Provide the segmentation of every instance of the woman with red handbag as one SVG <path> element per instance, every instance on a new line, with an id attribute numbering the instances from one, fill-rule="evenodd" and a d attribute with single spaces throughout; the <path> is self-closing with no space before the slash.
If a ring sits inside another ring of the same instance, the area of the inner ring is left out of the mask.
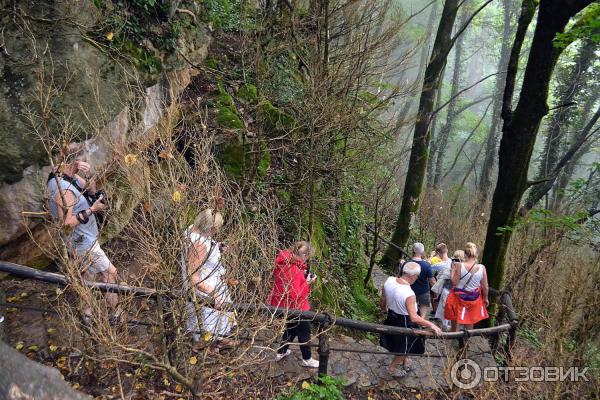
<path id="1" fill-rule="evenodd" d="M 457 331 L 458 324 L 462 324 L 465 329 L 472 329 L 474 324 L 489 317 L 487 310 L 489 305 L 488 294 L 489 290 L 486 270 L 484 265 L 477 263 L 477 248 L 474 243 L 468 242 L 465 247 L 465 262 L 457 262 L 453 259 L 451 279 L 452 283 L 452 287 L 447 299 L 444 311 L 444 318 L 451 321 L 451 331 Z"/>

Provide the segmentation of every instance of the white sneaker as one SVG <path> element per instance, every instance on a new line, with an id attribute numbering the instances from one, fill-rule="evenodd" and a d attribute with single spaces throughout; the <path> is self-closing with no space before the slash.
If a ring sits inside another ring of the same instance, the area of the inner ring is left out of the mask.
<path id="1" fill-rule="evenodd" d="M 304 360 L 301 361 L 301 365 L 305 367 L 314 368 L 318 368 L 319 366 L 319 361 L 312 358 L 311 358 L 307 360 L 302 359 Z"/>
<path id="2" fill-rule="evenodd" d="M 275 359 L 276 362 L 278 362 L 284 358 L 285 357 L 291 354 L 291 350 L 289 349 L 284 353 L 277 353 Z"/>

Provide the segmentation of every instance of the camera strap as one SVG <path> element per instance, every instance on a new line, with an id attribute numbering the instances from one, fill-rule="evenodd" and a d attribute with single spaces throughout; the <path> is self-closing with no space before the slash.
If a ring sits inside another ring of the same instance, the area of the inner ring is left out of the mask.
<path id="1" fill-rule="evenodd" d="M 94 201 L 91 195 L 85 190 L 80 186 L 76 178 L 63 174 L 57 175 L 53 172 L 50 172 L 47 181 L 48 184 L 52 179 L 59 177 L 70 184 L 81 193 L 88 203 L 91 208 Z"/>

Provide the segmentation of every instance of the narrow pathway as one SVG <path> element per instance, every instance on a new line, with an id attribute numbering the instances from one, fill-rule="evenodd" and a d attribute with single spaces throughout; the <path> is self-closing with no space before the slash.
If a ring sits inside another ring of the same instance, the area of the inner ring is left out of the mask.
<path id="1" fill-rule="evenodd" d="M 405 388 L 423 391 L 434 390 L 442 390 L 448 388 L 451 382 L 449 374 L 455 359 L 455 355 L 458 350 L 456 341 L 446 341 L 439 339 L 428 339 L 426 345 L 426 354 L 421 357 L 411 357 L 411 369 L 404 377 L 396 377 L 389 375 L 387 368 L 393 357 L 386 354 L 369 354 L 350 352 L 332 351 L 329 360 L 329 373 L 345 379 L 347 385 L 356 385 L 361 388 L 378 387 L 382 389 L 392 389 Z M 274 377 L 286 374 L 291 379 L 304 380 L 316 375 L 315 371 L 308 370 L 300 366 L 300 353 L 298 347 L 293 346 L 293 355 L 277 363 L 273 361 L 271 356 L 268 362 L 268 375 Z M 467 357 L 478 363 L 480 367 L 495 366 L 496 362 L 492 355 L 487 339 L 480 337 L 469 338 Z M 331 339 L 330 346 L 334 348 L 345 348 L 355 350 L 378 351 L 386 352 L 383 348 L 366 339 L 358 341 L 348 336 L 340 335 Z M 374 286 L 380 291 L 385 281 L 389 275 L 376 265 L 372 275 Z"/>

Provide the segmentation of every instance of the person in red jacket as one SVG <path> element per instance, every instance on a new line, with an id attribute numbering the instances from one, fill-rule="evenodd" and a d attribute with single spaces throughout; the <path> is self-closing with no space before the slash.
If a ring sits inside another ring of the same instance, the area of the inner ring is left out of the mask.
<path id="1" fill-rule="evenodd" d="M 268 301 L 271 306 L 307 311 L 311 309 L 308 298 L 310 293 L 310 284 L 315 281 L 316 276 L 310 272 L 306 263 L 314 254 L 314 249 L 311 244 L 305 241 L 299 241 L 290 249 L 281 250 L 276 256 L 274 274 L 274 284 Z M 280 347 L 277 352 L 276 361 L 279 361 L 291 353 L 289 343 L 298 338 L 303 359 L 301 363 L 304 367 L 318 368 L 319 362 L 311 357 L 311 349 L 310 345 L 311 335 L 310 321 L 290 317 L 287 322 Z"/>

